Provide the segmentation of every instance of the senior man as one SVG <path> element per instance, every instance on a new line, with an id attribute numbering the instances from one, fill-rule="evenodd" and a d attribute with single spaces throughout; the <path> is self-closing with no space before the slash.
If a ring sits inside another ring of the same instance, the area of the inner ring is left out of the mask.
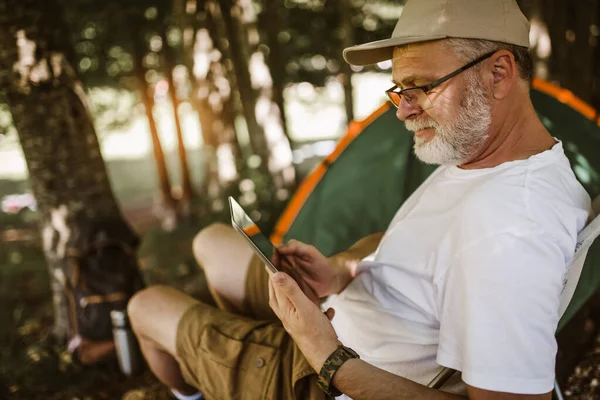
<path id="1" fill-rule="evenodd" d="M 553 386 L 559 299 L 564 277 L 574 252 L 577 233 L 584 227 L 590 207 L 590 198 L 574 177 L 559 141 L 551 137 L 537 117 L 529 97 L 532 63 L 528 51 L 529 24 L 513 0 L 409 0 L 390 39 L 350 48 L 343 53 L 348 62 L 362 66 L 392 58 L 394 86 L 386 92 L 398 110 L 397 115 L 415 135 L 414 152 L 422 161 L 441 165 L 400 208 L 384 235 L 371 235 L 341 254 L 326 259 L 315 247 L 293 241 L 278 250 L 294 267 L 295 280 L 281 271 L 269 278 L 256 258 L 248 264 L 252 251 L 228 227 L 209 227 L 196 238 L 195 252 L 206 271 L 211 289 L 223 311 L 202 304 L 174 290 L 162 287 L 145 289 L 132 300 L 129 308 L 133 325 L 152 371 L 181 398 L 200 398 L 197 389 L 214 399 L 295 398 L 324 398 L 324 393 L 344 395 L 356 399 L 456 399 L 550 399 Z M 424 386 L 444 366 L 461 371 L 461 377 L 439 392 Z M 303 293 L 302 285 L 309 285 L 321 297 L 329 296 L 326 313 Z M 270 307 L 283 324 L 276 322 L 265 303 L 268 290 Z"/>

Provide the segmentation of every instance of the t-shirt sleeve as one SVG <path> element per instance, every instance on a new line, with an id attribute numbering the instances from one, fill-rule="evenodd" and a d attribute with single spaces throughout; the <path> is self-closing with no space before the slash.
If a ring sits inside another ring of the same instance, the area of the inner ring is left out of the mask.
<path id="1" fill-rule="evenodd" d="M 539 394 L 551 391 L 553 387 L 557 346 L 554 334 L 558 323 L 559 298 L 566 269 L 565 258 L 560 249 L 554 242 L 539 234 L 526 234 L 504 233 L 480 239 L 458 253 L 454 258 L 450 267 L 439 283 L 440 334 L 437 361 L 440 365 L 462 371 L 462 379 L 469 385 L 487 390 L 526 394 Z"/>

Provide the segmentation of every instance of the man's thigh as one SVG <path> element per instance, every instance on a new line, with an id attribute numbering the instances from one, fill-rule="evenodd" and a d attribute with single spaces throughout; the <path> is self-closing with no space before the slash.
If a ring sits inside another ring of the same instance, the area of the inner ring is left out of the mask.
<path id="1" fill-rule="evenodd" d="M 243 315 L 249 316 L 258 320 L 277 320 L 276 316 L 270 307 L 269 302 L 268 286 L 269 274 L 266 269 L 264 263 L 258 256 L 254 255 L 251 259 L 248 268 L 245 285 L 245 296 L 243 304 Z"/>
<path id="2" fill-rule="evenodd" d="M 211 293 L 220 307 L 232 311 L 238 311 L 245 297 L 245 283 L 250 260 L 253 255 L 253 250 L 243 237 L 236 232 L 232 227 L 224 224 L 212 224 L 199 232 L 193 240 L 193 252 L 196 260 L 205 273 Z"/>
<path id="3" fill-rule="evenodd" d="M 191 306 L 180 319 L 177 334 L 176 354 L 184 379 L 190 384 L 198 388 L 209 399 L 325 399 L 324 395 L 316 385 L 316 374 L 279 322 L 273 321 L 258 321 L 229 313 L 198 302 Z"/>
<path id="4" fill-rule="evenodd" d="M 194 240 L 193 247 L 195 257 L 205 272 L 211 294 L 219 308 L 237 314 L 252 317 L 256 319 L 275 320 L 276 316 L 269 307 L 268 300 L 268 274 L 264 268 L 264 264 L 244 238 L 229 226 L 222 224 L 213 224 L 199 232 Z"/>

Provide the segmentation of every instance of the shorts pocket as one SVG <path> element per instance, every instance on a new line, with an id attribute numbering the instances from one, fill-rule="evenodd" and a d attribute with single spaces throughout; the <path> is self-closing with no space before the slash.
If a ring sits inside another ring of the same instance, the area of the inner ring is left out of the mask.
<path id="1" fill-rule="evenodd" d="M 269 394 L 273 392 L 274 378 L 276 370 L 280 361 L 279 348 L 253 342 L 247 339 L 233 338 L 219 331 L 213 326 L 208 326 L 202 334 L 200 341 L 200 353 L 198 359 L 198 380 L 201 384 L 200 390 L 210 399 L 226 400 L 243 399 L 262 399 L 269 398 Z"/>

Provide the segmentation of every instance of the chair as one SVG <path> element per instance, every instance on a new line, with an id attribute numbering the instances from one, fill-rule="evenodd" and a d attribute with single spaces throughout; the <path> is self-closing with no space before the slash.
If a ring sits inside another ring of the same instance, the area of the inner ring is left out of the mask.
<path id="1" fill-rule="evenodd" d="M 587 253 L 594 240 L 600 236 L 600 195 L 592 203 L 592 214 L 590 217 L 590 221 L 582 231 L 578 234 L 574 257 L 569 270 L 566 275 L 565 286 L 561 294 L 559 308 L 559 314 L 562 319 L 574 294 L 582 271 Z M 449 368 L 443 368 L 440 372 L 428 385 L 429 388 L 439 389 L 453 376 L 456 371 Z M 554 393 L 557 399 L 561 400 L 564 398 L 557 382 L 555 380 Z"/>

